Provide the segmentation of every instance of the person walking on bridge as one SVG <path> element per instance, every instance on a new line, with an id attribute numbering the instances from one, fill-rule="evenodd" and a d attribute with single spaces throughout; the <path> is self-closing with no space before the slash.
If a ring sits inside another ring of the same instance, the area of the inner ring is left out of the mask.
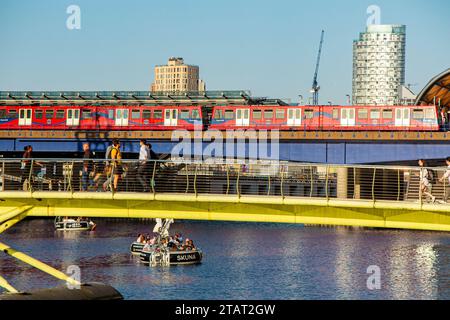
<path id="1" fill-rule="evenodd" d="M 446 159 L 447 169 L 443 176 L 441 177 L 439 181 L 442 183 L 444 183 L 444 202 L 448 202 L 448 201 L 450 197 L 450 157 L 447 157 Z"/>
<path id="2" fill-rule="evenodd" d="M 147 182 L 148 176 L 148 168 L 151 167 L 147 164 L 150 159 L 150 150 L 144 139 L 140 139 L 140 144 L 139 161 L 137 173 L 138 175 L 138 180 L 142 187 L 144 193 L 149 191 L 148 180 Z"/>
<path id="3" fill-rule="evenodd" d="M 112 166 L 112 172 L 114 177 L 113 180 L 113 192 L 117 191 L 119 179 L 123 173 L 122 154 L 120 148 L 120 143 L 118 140 L 114 140 L 113 143 L 113 147 L 111 152 Z"/>
<path id="4" fill-rule="evenodd" d="M 418 163 L 420 167 L 420 190 L 421 194 L 427 196 L 427 198 L 431 198 L 431 200 L 433 203 L 436 201 L 436 197 L 432 195 L 432 185 L 433 177 L 432 179 L 433 174 L 432 170 L 426 168 L 426 161 L 423 159 L 419 159 Z"/>

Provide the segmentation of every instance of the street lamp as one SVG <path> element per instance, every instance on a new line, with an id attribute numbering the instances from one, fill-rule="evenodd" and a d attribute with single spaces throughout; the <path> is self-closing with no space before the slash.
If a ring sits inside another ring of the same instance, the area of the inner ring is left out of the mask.
<path id="1" fill-rule="evenodd" d="M 302 105 L 303 103 L 303 95 L 298 95 L 299 97 L 299 105 Z"/>

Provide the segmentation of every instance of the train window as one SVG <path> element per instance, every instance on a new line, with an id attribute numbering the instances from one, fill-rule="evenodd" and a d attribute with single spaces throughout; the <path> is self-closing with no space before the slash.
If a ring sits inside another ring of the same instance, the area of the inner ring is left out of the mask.
<path id="1" fill-rule="evenodd" d="M 42 119 L 43 117 L 43 110 L 35 110 L 35 119 Z"/>
<path id="2" fill-rule="evenodd" d="M 358 119 L 367 119 L 368 117 L 368 110 L 366 109 L 358 109 Z"/>
<path id="3" fill-rule="evenodd" d="M 339 118 L 339 109 L 335 108 L 332 110 L 332 119 L 334 120 L 338 120 Z"/>
<path id="4" fill-rule="evenodd" d="M 253 110 L 253 119 L 261 119 L 262 115 L 262 111 L 260 110 Z"/>
<path id="5" fill-rule="evenodd" d="M 285 110 L 283 109 L 277 109 L 276 112 L 276 116 L 275 114 L 276 119 L 284 119 L 285 117 Z"/>
<path id="6" fill-rule="evenodd" d="M 131 118 L 134 119 L 140 119 L 141 115 L 140 114 L 140 110 L 136 109 L 133 109 L 131 113 Z"/>
<path id="7" fill-rule="evenodd" d="M 0 109 L 0 119 L 6 119 L 7 117 L 6 109 Z"/>
<path id="8" fill-rule="evenodd" d="M 384 119 L 392 119 L 393 115 L 393 111 L 389 109 L 384 109 L 382 113 L 383 120 Z"/>
<path id="9" fill-rule="evenodd" d="M 82 119 L 91 119 L 92 117 L 91 110 L 87 109 L 88 110 L 82 110 Z"/>
<path id="10" fill-rule="evenodd" d="M 51 110 L 49 109 L 45 111 L 45 118 L 48 119 L 52 119 L 54 114 L 54 110 Z"/>
<path id="11" fill-rule="evenodd" d="M 223 119 L 223 110 L 217 109 L 219 110 L 215 110 L 214 117 L 214 119 Z"/>
<path id="12" fill-rule="evenodd" d="M 370 118 L 373 119 L 380 119 L 380 110 L 378 109 L 374 109 L 370 111 Z"/>
<path id="13" fill-rule="evenodd" d="M 314 115 L 314 113 L 312 109 L 307 109 L 304 111 L 305 117 L 305 119 L 312 119 Z"/>
<path id="14" fill-rule="evenodd" d="M 435 113 L 434 109 L 428 108 L 429 109 L 425 109 L 425 118 L 428 119 L 435 119 Z"/>
<path id="15" fill-rule="evenodd" d="M 272 119 L 273 117 L 273 110 L 264 110 L 264 119 Z"/>
<path id="16" fill-rule="evenodd" d="M 181 109 L 180 115 L 180 119 L 189 119 L 189 112 L 190 114 L 189 110 L 183 109 L 182 111 Z"/>
<path id="17" fill-rule="evenodd" d="M 63 110 L 57 110 L 56 114 L 56 118 L 59 119 L 64 119 L 65 117 L 65 111 Z"/>
<path id="18" fill-rule="evenodd" d="M 225 110 L 225 119 L 229 120 L 234 119 L 234 111 L 232 110 Z"/>
<path id="19" fill-rule="evenodd" d="M 153 114 L 153 118 L 156 119 L 162 119 L 163 115 L 162 110 L 154 110 Z"/>
<path id="20" fill-rule="evenodd" d="M 195 109 L 193 110 L 192 111 L 192 119 L 194 119 L 199 120 L 200 118 L 200 114 L 199 110 Z"/>
<path id="21" fill-rule="evenodd" d="M 17 118 L 17 110 L 9 110 L 8 115 L 8 117 L 13 119 Z"/>
<path id="22" fill-rule="evenodd" d="M 413 112 L 413 119 L 418 120 L 422 120 L 424 117 L 424 111 L 420 109 L 414 109 Z"/>
<path id="23" fill-rule="evenodd" d="M 142 114 L 142 118 L 145 119 L 150 119 L 151 117 L 151 111 L 149 110 L 143 110 Z"/>

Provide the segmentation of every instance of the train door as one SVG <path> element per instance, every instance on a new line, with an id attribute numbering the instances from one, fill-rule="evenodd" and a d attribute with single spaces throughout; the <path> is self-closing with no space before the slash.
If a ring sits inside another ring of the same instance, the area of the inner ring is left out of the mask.
<path id="1" fill-rule="evenodd" d="M 24 125 L 28 126 L 32 124 L 32 109 L 20 109 L 19 112 L 19 125 Z"/>
<path id="2" fill-rule="evenodd" d="M 341 126 L 354 126 L 356 122 L 355 121 L 355 109 L 353 108 L 342 108 L 341 111 Z"/>
<path id="3" fill-rule="evenodd" d="M 176 109 L 167 109 L 165 110 L 164 125 L 167 126 L 177 126 L 178 114 L 178 110 Z"/>
<path id="4" fill-rule="evenodd" d="M 236 126 L 249 126 L 250 122 L 249 120 L 250 110 L 248 109 L 237 109 L 236 112 Z"/>
<path id="5" fill-rule="evenodd" d="M 300 126 L 301 124 L 301 109 L 297 108 L 299 109 L 288 109 L 288 114 L 287 125 L 290 126 Z"/>
<path id="6" fill-rule="evenodd" d="M 409 126 L 410 124 L 410 109 L 408 108 L 398 108 L 396 109 L 395 118 L 395 126 Z"/>
<path id="7" fill-rule="evenodd" d="M 80 110 L 78 109 L 69 109 L 67 110 L 66 125 L 69 126 L 77 126 L 79 125 L 80 117 Z"/>
<path id="8" fill-rule="evenodd" d="M 128 126 L 129 118 L 129 110 L 127 109 L 116 109 L 115 120 L 115 125 L 118 126 Z"/>

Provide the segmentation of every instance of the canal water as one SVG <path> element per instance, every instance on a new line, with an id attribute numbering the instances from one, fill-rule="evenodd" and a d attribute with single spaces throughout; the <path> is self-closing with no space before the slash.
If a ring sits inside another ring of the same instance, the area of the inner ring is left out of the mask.
<path id="1" fill-rule="evenodd" d="M 61 270 L 66 270 L 71 265 L 79 265 L 83 282 L 97 281 L 107 283 L 118 289 L 126 299 L 397 299 L 450 299 L 450 233 L 392 230 L 305 227 L 300 225 L 248 223 L 177 221 L 172 225 L 171 232 L 177 231 L 190 238 L 205 251 L 204 261 L 201 265 L 151 268 L 138 262 L 138 258 L 129 254 L 129 246 L 138 233 L 151 232 L 154 222 L 126 220 L 97 220 L 97 230 L 90 232 L 56 232 L 50 219 L 35 219 L 21 222 L 0 236 L 0 240 L 41 260 Z M 14 287 L 25 290 L 59 285 L 63 283 L 0 252 L 0 272 Z M 381 289 L 368 290 L 368 277 L 370 285 L 376 284 L 376 274 L 366 272 L 379 268 Z"/>

